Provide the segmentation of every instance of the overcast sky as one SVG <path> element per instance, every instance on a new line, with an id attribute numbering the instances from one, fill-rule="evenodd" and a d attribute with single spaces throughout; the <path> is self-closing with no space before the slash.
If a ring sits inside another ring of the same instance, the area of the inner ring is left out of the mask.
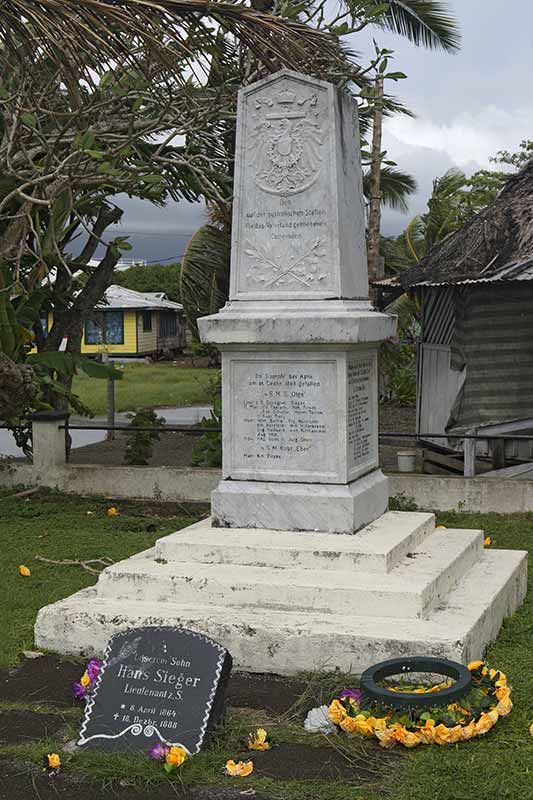
<path id="1" fill-rule="evenodd" d="M 462 37 L 462 49 L 456 56 L 415 47 L 400 37 L 372 31 L 379 44 L 395 51 L 395 68 L 408 74 L 408 79 L 391 85 L 395 94 L 417 115 L 416 119 L 398 116 L 385 122 L 385 147 L 398 166 L 416 177 L 420 188 L 407 215 L 385 210 L 382 231 L 387 234 L 399 233 L 414 215 L 424 211 L 433 179 L 455 165 L 469 173 L 489 165 L 488 159 L 500 149 L 516 149 L 522 138 L 533 138 L 533 94 L 530 89 L 533 72 L 533 2 L 529 0 L 449 0 L 448 4 L 459 21 Z M 125 233 L 130 233 L 134 251 L 129 255 L 150 260 L 171 258 L 181 255 L 188 236 L 204 219 L 202 204 L 172 204 L 163 210 L 152 207 L 147 203 L 124 198 L 125 215 L 122 227 Z M 351 45 L 359 51 L 370 48 L 371 36 L 365 33 L 355 36 Z"/>

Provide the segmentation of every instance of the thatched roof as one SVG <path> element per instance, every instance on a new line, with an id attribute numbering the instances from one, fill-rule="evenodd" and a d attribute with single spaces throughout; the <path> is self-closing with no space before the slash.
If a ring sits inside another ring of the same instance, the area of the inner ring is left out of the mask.
<path id="1" fill-rule="evenodd" d="M 465 280 L 494 278 L 503 268 L 515 263 L 524 264 L 533 260 L 533 159 L 516 174 L 511 176 L 495 200 L 461 229 L 446 238 L 415 266 L 401 275 L 401 283 L 405 288 L 421 282 L 440 283 L 457 283 Z"/>

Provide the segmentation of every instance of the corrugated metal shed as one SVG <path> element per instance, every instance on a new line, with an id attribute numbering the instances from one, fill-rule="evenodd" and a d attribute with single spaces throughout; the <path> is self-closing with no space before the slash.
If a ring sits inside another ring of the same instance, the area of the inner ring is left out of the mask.
<path id="1" fill-rule="evenodd" d="M 533 259 L 529 258 L 522 261 L 513 261 L 497 269 L 491 274 L 489 264 L 477 277 L 453 281 L 419 281 L 415 284 L 411 284 L 411 288 L 420 287 L 428 287 L 455 286 L 479 284 L 502 282 L 529 281 L 533 281 Z M 383 281 L 377 285 L 385 285 Z"/>

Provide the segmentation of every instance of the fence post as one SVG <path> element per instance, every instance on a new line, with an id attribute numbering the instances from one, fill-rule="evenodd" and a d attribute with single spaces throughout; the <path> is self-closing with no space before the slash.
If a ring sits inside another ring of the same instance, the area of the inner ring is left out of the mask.
<path id="1" fill-rule="evenodd" d="M 65 430 L 60 427 L 65 425 L 69 415 L 63 411 L 43 411 L 31 414 L 33 451 L 33 465 L 40 470 L 66 464 L 66 441 Z"/>
<path id="2" fill-rule="evenodd" d="M 463 440 L 464 458 L 464 477 L 474 477 L 476 473 L 476 449 L 477 439 L 472 438 Z M 477 429 L 467 432 L 474 435 L 477 433 Z"/>

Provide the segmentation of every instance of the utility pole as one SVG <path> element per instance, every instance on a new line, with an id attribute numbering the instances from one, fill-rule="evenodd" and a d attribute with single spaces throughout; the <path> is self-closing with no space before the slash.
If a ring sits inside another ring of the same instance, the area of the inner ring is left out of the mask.
<path id="1" fill-rule="evenodd" d="M 368 227 L 368 268 L 369 280 L 378 280 L 384 277 L 383 261 L 380 254 L 381 199 L 381 163 L 382 141 L 383 109 L 383 79 L 379 74 L 375 81 L 375 101 L 373 123 L 372 152 L 370 178 L 370 197 Z"/>

